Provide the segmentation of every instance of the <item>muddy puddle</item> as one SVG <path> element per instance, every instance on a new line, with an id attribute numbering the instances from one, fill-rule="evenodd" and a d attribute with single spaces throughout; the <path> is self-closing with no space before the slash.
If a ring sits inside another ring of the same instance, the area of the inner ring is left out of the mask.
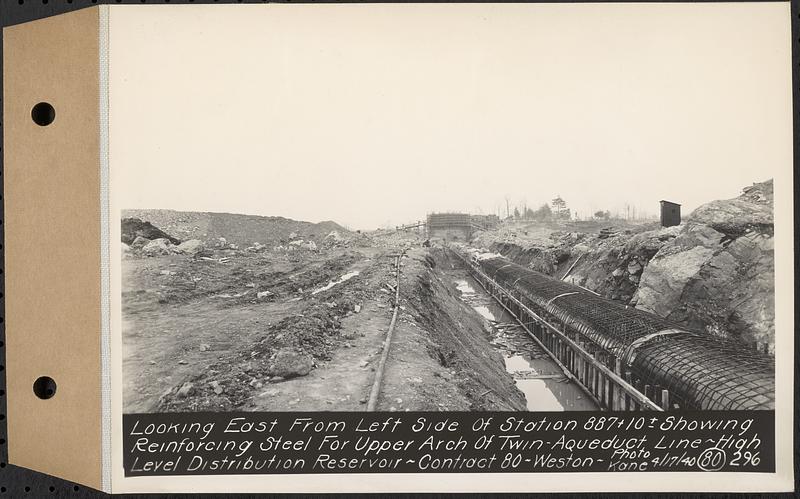
<path id="1" fill-rule="evenodd" d="M 513 377 L 517 386 L 525 395 L 529 411 L 597 410 L 596 406 L 580 388 L 568 380 L 555 362 L 531 339 L 510 314 L 488 295 L 473 278 L 455 279 L 455 284 L 461 295 L 461 299 L 468 304 L 491 324 L 494 335 L 491 344 L 501 352 L 505 360 L 506 369 Z"/>
<path id="2" fill-rule="evenodd" d="M 337 285 L 347 281 L 354 277 L 359 275 L 359 271 L 353 271 L 343 275 L 339 279 L 335 281 L 331 280 L 328 284 L 320 288 L 314 290 L 311 294 L 315 295 L 321 292 L 326 291 L 332 288 Z"/>

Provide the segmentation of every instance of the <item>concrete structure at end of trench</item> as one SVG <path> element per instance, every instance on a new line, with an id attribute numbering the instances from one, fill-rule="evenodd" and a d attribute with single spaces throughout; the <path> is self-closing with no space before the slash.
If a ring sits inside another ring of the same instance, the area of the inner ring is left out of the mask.
<path id="1" fill-rule="evenodd" d="M 432 213 L 427 216 L 426 226 L 428 239 L 438 239 L 446 241 L 468 241 L 472 235 L 473 229 L 473 225 L 469 214 L 461 213 Z"/>

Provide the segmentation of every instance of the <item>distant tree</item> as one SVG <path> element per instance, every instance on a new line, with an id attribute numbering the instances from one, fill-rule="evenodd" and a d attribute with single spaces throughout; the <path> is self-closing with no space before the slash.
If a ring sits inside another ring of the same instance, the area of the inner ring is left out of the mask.
<path id="1" fill-rule="evenodd" d="M 610 211 L 607 211 L 599 210 L 594 213 L 594 217 L 598 219 L 602 219 L 607 220 L 611 217 L 611 215 Z"/>
<path id="2" fill-rule="evenodd" d="M 520 219 L 520 212 L 518 208 L 516 207 L 515 206 L 513 214 L 515 219 Z"/>
<path id="3" fill-rule="evenodd" d="M 557 219 L 571 219 L 570 211 L 565 201 L 559 196 L 558 196 L 551 201 L 553 214 Z"/>
<path id="4" fill-rule="evenodd" d="M 534 220 L 541 221 L 552 220 L 553 216 L 552 210 L 548 204 L 544 204 L 537 209 L 532 211 L 531 218 Z"/>

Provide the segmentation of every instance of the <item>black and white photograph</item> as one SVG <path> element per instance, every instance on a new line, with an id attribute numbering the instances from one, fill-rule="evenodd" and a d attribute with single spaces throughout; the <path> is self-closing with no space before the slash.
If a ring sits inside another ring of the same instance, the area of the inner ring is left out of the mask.
<path id="1" fill-rule="evenodd" d="M 774 77 L 790 70 L 773 31 L 749 38 L 738 35 L 754 22 L 751 10 L 731 8 L 721 17 L 699 6 L 691 16 L 659 16 L 661 6 L 634 10 L 621 5 L 587 6 L 582 10 L 470 5 L 438 16 L 412 9 L 400 13 L 405 30 L 392 29 L 393 12 L 380 10 L 356 30 L 346 9 L 327 9 L 328 16 L 301 16 L 302 9 L 240 19 L 236 33 L 210 22 L 210 11 L 196 10 L 193 23 L 137 22 L 138 13 L 129 14 L 118 33 L 133 32 L 148 44 L 110 43 L 121 64 L 110 67 L 112 201 L 119 209 L 123 412 L 129 413 L 276 411 L 642 411 L 775 409 L 775 355 L 781 344 L 775 317 L 775 196 L 791 167 L 791 130 L 775 126 L 791 120 L 789 80 Z M 189 47 L 180 34 L 203 27 L 205 33 Z M 124 124 L 148 123 L 128 135 Z"/>
<path id="2" fill-rule="evenodd" d="M 419 3 L 210 0 L 20 1 L 3 7 L 2 202 L 0 206 L 0 404 L 3 493 L 200 493 L 776 493 L 795 489 L 795 173 L 797 169 L 797 4 L 790 1 Z"/>

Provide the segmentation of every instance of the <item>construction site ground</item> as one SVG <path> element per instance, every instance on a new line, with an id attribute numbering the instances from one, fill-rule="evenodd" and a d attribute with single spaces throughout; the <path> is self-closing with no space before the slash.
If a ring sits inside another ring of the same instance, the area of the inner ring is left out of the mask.
<path id="1" fill-rule="evenodd" d="M 202 258 L 184 254 L 125 257 L 122 277 L 124 410 L 128 413 L 161 411 L 242 410 L 265 411 L 365 411 L 393 311 L 396 255 L 402 253 L 398 318 L 377 406 L 378 410 L 526 410 L 526 400 L 506 368 L 503 351 L 491 345 L 496 330 L 462 298 L 452 275 L 447 274 L 442 250 L 427 248 L 417 233 L 399 233 L 359 239 L 359 244 L 340 244 L 316 250 L 276 248 L 247 251 L 236 248 L 216 249 Z"/>

